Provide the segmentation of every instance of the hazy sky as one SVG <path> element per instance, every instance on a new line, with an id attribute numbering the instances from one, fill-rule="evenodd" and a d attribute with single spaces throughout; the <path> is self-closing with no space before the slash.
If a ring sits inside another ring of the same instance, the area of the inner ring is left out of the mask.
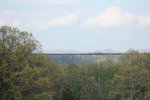
<path id="1" fill-rule="evenodd" d="M 88 51 L 92 51 L 106 49 L 111 49 L 117 51 L 122 51 L 130 49 L 128 48 L 139 49 L 150 49 L 150 0 L 0 0 L 0 26 L 4 25 L 8 25 L 17 27 L 21 29 L 32 33 L 41 43 L 44 51 L 55 50 L 69 50 Z"/>

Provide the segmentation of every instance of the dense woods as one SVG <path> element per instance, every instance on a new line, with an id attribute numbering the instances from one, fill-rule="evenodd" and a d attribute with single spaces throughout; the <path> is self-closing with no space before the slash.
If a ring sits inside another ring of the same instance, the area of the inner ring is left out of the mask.
<path id="1" fill-rule="evenodd" d="M 77 64 L 73 63 L 63 64 L 57 64 L 51 59 L 45 56 L 38 52 L 38 49 L 41 47 L 39 42 L 32 36 L 32 34 L 24 31 L 20 31 L 19 29 L 6 26 L 2 26 L 0 29 L 0 100 L 150 100 L 150 53 L 140 53 L 134 50 L 130 50 L 121 55 L 119 62 L 114 62 L 110 60 L 112 59 L 108 59 L 102 64 L 93 63 Z"/>

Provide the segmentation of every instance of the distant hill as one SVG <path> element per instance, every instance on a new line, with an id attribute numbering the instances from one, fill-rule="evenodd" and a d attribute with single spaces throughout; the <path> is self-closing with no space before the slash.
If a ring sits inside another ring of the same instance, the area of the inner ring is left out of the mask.
<path id="1" fill-rule="evenodd" d="M 50 54 L 93 54 L 96 53 L 94 54 L 107 53 L 124 53 L 120 51 L 116 51 L 109 49 L 105 49 L 103 50 L 89 51 L 83 51 L 69 50 L 44 50 L 43 53 Z M 150 53 L 150 49 L 142 49 L 138 50 L 139 52 L 144 53 Z"/>
<path id="2" fill-rule="evenodd" d="M 137 51 L 140 51 L 138 52 L 150 53 L 150 49 L 141 49 Z"/>
<path id="3" fill-rule="evenodd" d="M 50 51 L 46 50 L 48 51 L 43 51 L 44 53 L 51 54 L 88 54 L 97 53 L 95 54 L 102 53 L 121 53 L 118 51 L 114 51 L 110 49 L 104 49 L 104 50 L 90 51 L 92 52 L 82 51 L 68 50 L 48 50 Z"/>

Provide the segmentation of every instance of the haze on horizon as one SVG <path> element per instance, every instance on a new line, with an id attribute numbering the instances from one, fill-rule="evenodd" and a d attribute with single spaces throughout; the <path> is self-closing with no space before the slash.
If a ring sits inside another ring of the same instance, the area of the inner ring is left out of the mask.
<path id="1" fill-rule="evenodd" d="M 127 50 L 131 48 L 139 50 L 144 49 L 150 49 L 150 5 L 150 0 L 109 0 L 109 2 L 105 0 L 63 0 L 31 0 L 33 1 L 27 0 L 1 0 L 0 5 L 0 26 L 7 25 L 14 27 L 18 27 L 20 30 L 24 30 L 32 33 L 36 38 L 36 39 L 40 41 L 42 45 L 43 51 L 59 50 L 92 51 L 102 50 L 106 49 L 110 49 L 116 51 L 123 51 Z"/>

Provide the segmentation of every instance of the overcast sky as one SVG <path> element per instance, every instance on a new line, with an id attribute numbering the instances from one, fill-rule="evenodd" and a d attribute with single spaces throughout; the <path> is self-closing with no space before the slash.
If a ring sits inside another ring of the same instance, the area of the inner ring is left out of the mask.
<path id="1" fill-rule="evenodd" d="M 7 25 L 20 28 L 19 29 L 27 31 L 32 33 L 36 39 L 40 41 L 42 45 L 43 51 L 58 50 L 69 50 L 88 51 L 92 51 L 106 49 L 111 49 L 117 51 L 122 51 L 130 49 L 128 48 L 139 49 L 150 49 L 150 0 L 0 0 L 0 26 Z"/>

